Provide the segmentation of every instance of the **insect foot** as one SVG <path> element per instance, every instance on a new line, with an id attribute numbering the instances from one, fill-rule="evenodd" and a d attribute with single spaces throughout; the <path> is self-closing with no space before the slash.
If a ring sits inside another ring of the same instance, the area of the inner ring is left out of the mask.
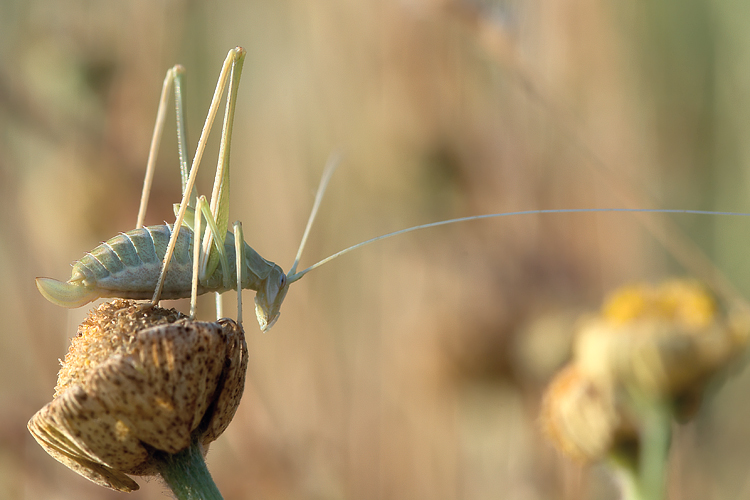
<path id="1" fill-rule="evenodd" d="M 199 489 L 203 487 L 184 483 L 202 477 L 194 468 L 202 469 L 208 490 L 218 494 L 203 461 L 209 445 L 224 431 L 234 416 L 244 390 L 248 353 L 243 330 L 230 318 L 211 323 L 192 321 L 177 311 L 157 307 L 145 310 L 132 301 L 118 299 L 101 305 L 80 325 L 60 370 L 53 400 L 33 416 L 27 425 L 31 434 L 51 456 L 76 472 L 99 485 L 125 492 L 136 490 L 140 487 L 129 475 L 161 475 L 176 494 L 180 488 Z M 175 472 L 179 466 L 192 469 L 187 479 Z"/>

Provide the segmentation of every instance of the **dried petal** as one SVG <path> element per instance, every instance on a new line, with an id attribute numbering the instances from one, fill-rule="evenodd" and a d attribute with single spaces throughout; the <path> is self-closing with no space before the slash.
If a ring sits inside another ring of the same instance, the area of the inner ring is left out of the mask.
<path id="1" fill-rule="evenodd" d="M 125 474 L 101 462 L 95 457 L 91 457 L 86 450 L 79 447 L 77 437 L 68 435 L 66 427 L 58 425 L 48 404 L 33 416 L 28 425 L 30 432 L 48 454 L 77 473 L 98 484 L 118 491 L 129 492 L 139 489 L 138 484 Z"/>

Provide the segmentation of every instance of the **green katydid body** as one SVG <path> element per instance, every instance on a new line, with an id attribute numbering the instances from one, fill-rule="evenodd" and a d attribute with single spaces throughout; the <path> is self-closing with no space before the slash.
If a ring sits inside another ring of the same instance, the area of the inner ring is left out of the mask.
<path id="1" fill-rule="evenodd" d="M 229 51 L 224 62 L 191 167 L 188 172 L 181 85 L 184 69 L 178 65 L 168 71 L 164 83 L 148 164 L 136 229 L 119 235 L 101 244 L 74 264 L 71 278 L 66 283 L 46 277 L 36 279 L 41 294 L 54 303 L 66 307 L 78 307 L 101 297 L 151 299 L 154 305 L 162 298 L 191 298 L 191 317 L 195 311 L 195 296 L 211 291 L 219 293 L 232 289 L 251 289 L 256 291 L 256 313 L 261 329 L 267 332 L 278 318 L 280 306 L 287 292 L 288 280 L 282 268 L 264 259 L 242 240 L 239 224 L 235 223 L 235 234 L 228 232 L 229 152 L 236 99 L 245 53 L 244 49 L 238 47 Z M 163 129 L 167 99 L 172 85 L 175 89 L 179 151 L 183 196 L 181 203 L 175 206 L 176 221 L 174 225 L 142 227 L 158 147 Z M 194 187 L 200 161 L 227 82 L 229 83 L 216 178 L 209 208 L 205 198 L 197 198 Z M 199 228 L 202 220 L 209 224 L 205 234 Z M 241 322 L 241 298 L 237 318 Z M 238 252 L 244 262 L 237 263 Z"/>
<path id="2" fill-rule="evenodd" d="M 66 283 L 50 278 L 37 278 L 37 285 L 41 293 L 51 302 L 64 307 L 80 307 L 96 299 L 112 297 L 140 299 L 151 299 L 160 274 L 169 239 L 172 234 L 173 225 L 159 225 L 136 229 L 120 234 L 101 244 L 74 263 L 71 277 Z M 287 277 L 278 265 L 263 258 L 243 241 L 245 262 L 241 282 L 242 289 L 256 290 L 256 311 L 262 331 L 269 329 L 279 316 L 279 309 L 287 291 Z M 161 297 L 167 299 L 188 298 L 191 294 L 192 271 L 193 231 L 184 225 L 180 231 L 165 280 Z M 203 279 L 198 280 L 198 295 L 210 292 L 222 293 L 234 288 L 237 281 L 236 253 L 234 235 L 227 231 L 224 241 L 224 251 L 228 258 L 228 275 L 225 279 L 223 266 L 219 266 Z"/>

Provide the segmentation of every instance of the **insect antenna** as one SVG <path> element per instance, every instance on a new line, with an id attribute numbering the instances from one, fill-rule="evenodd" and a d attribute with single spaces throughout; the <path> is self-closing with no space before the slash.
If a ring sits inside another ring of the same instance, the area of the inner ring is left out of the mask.
<path id="1" fill-rule="evenodd" d="M 593 208 L 589 209 L 541 209 L 468 216 L 414 226 L 378 236 L 351 246 L 340 251 L 295 274 L 292 280 L 296 281 L 309 272 L 336 258 L 356 249 L 375 242 L 395 236 L 419 230 L 468 221 L 513 216 L 548 214 L 593 213 L 636 213 L 647 214 L 651 213 L 672 214 L 741 216 L 750 216 L 748 213 L 736 212 L 725 212 L 683 209 L 633 208 Z M 728 292 L 728 286 L 722 283 L 716 284 L 716 277 L 713 276 L 708 280 L 714 282 L 715 288 Z M 690 264 L 694 259 L 688 258 L 688 268 L 696 266 Z M 727 293 L 728 296 L 734 296 L 736 293 Z"/>
<path id="2" fill-rule="evenodd" d="M 287 282 L 291 283 L 298 280 L 307 271 L 297 274 L 296 270 L 312 226 L 326 189 L 333 174 L 340 163 L 342 154 L 339 151 L 330 156 L 326 164 L 316 195 L 314 203 L 298 250 L 294 262 L 287 275 Z"/>

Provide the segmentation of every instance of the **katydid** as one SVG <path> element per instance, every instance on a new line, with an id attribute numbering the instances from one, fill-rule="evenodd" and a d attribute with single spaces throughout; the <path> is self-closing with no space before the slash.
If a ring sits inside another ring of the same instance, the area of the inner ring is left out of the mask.
<path id="1" fill-rule="evenodd" d="M 66 283 L 50 278 L 36 278 L 37 287 L 48 300 L 64 307 L 79 307 L 101 297 L 148 299 L 155 305 L 162 298 L 191 298 L 191 317 L 195 314 L 196 296 L 211 291 L 219 294 L 236 287 L 238 294 L 238 321 L 241 321 L 241 288 L 256 290 L 256 314 L 262 331 L 268 331 L 278 318 L 280 308 L 291 282 L 303 275 L 294 273 L 296 262 L 288 279 L 280 266 L 264 259 L 243 240 L 240 223 L 234 223 L 234 233 L 228 233 L 229 154 L 237 94 L 245 53 L 244 49 L 238 47 L 230 50 L 224 63 L 191 166 L 188 171 L 182 92 L 183 69 L 179 65 L 169 70 L 164 82 L 149 156 L 136 229 L 120 234 L 98 246 L 74 264 L 71 277 Z M 172 86 L 175 92 L 178 144 L 183 196 L 180 204 L 175 207 L 175 224 L 142 227 L 158 149 L 165 120 L 167 103 Z M 219 157 L 210 205 L 203 196 L 198 197 L 194 188 L 198 168 L 227 82 L 228 88 Z M 298 256 L 301 252 L 315 213 L 336 163 L 330 163 L 322 182 Z M 204 219 L 207 227 L 204 233 L 200 228 Z M 217 298 L 217 315 L 221 313 Z"/>
<path id="2" fill-rule="evenodd" d="M 221 71 L 192 163 L 188 170 L 182 90 L 183 69 L 179 65 L 169 70 L 164 82 L 148 160 L 136 229 L 120 234 L 98 246 L 73 265 L 72 276 L 66 283 L 46 277 L 35 279 L 39 290 L 49 301 L 64 307 L 79 307 L 101 297 L 148 299 L 155 305 L 162 298 L 191 298 L 191 318 L 195 315 L 196 296 L 210 291 L 217 292 L 217 314 L 221 316 L 219 294 L 232 289 L 238 291 L 238 322 L 242 319 L 241 288 L 256 290 L 256 315 L 262 331 L 268 331 L 279 317 L 281 305 L 291 284 L 312 270 L 350 251 L 376 241 L 416 230 L 479 219 L 537 214 L 593 212 L 620 212 L 719 215 L 747 215 L 736 213 L 693 210 L 633 209 L 626 208 L 529 210 L 464 217 L 410 227 L 371 239 L 342 250 L 301 271 L 296 270 L 312 224 L 338 160 L 330 160 L 322 177 L 311 213 L 293 265 L 287 275 L 278 265 L 263 258 L 243 240 L 240 222 L 235 222 L 233 232 L 228 232 L 229 154 L 237 93 L 245 54 L 244 49 L 238 47 L 229 51 Z M 142 227 L 152 180 L 156 156 L 165 120 L 167 104 L 172 87 L 174 87 L 179 156 L 182 186 L 182 200 L 175 208 L 175 224 Z M 198 197 L 194 186 L 198 169 L 227 82 L 229 82 L 218 162 L 210 205 L 203 196 Z"/>

